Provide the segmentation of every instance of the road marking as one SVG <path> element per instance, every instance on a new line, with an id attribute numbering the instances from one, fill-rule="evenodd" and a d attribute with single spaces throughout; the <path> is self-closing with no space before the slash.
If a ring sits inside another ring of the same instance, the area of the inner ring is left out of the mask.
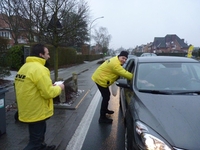
<path id="1" fill-rule="evenodd" d="M 86 96 L 90 91 L 89 89 L 80 101 L 75 108 L 76 109 L 77 109 Z"/>
<path id="2" fill-rule="evenodd" d="M 86 136 L 91 123 L 93 117 L 99 101 L 100 99 L 100 93 L 98 89 L 90 104 L 79 125 L 76 130 L 73 136 L 69 142 L 69 143 L 66 148 L 65 150 L 81 150 L 82 146 Z"/>

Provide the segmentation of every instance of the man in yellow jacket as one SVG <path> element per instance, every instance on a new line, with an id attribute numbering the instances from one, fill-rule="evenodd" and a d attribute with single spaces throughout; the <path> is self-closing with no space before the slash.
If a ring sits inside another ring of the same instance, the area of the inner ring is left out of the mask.
<path id="1" fill-rule="evenodd" d="M 44 142 L 45 135 L 46 129 L 46 120 L 53 115 L 53 98 L 59 95 L 64 88 L 64 84 L 56 85 L 58 86 L 53 86 L 52 81 L 50 77 L 50 73 L 49 69 L 45 67 L 46 60 L 50 58 L 48 49 L 44 45 L 40 44 L 37 44 L 32 47 L 31 56 L 26 58 L 26 62 L 20 69 L 17 74 L 15 78 L 15 86 L 16 96 L 18 108 L 19 118 L 18 118 L 21 122 L 28 123 L 29 133 L 29 141 L 28 145 L 23 150 L 41 150 L 39 149 L 52 150 L 56 148 L 56 145 L 47 146 Z"/>
<path id="2" fill-rule="evenodd" d="M 103 97 L 100 110 L 100 114 L 99 123 L 112 123 L 113 120 L 109 118 L 106 117 L 106 114 L 113 114 L 114 112 L 115 111 L 109 110 L 108 109 L 108 104 L 110 99 L 110 95 L 109 86 L 113 84 L 120 76 L 124 77 L 130 80 L 132 79 L 133 75 L 133 74 L 124 69 L 122 66 L 124 64 L 128 57 L 128 52 L 126 51 L 122 51 L 119 55 L 111 58 L 107 60 L 96 69 L 92 76 L 92 79 L 96 84 L 98 88 L 101 93 L 102 97 Z"/>

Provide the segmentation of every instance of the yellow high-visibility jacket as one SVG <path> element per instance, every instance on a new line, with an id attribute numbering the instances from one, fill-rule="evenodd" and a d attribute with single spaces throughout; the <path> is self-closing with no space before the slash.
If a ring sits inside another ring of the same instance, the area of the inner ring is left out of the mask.
<path id="1" fill-rule="evenodd" d="M 38 57 L 35 57 L 31 56 L 26 58 L 26 62 L 20 69 L 17 74 L 15 78 L 15 87 L 17 103 L 18 106 L 19 120 L 23 122 L 34 122 L 44 120 L 52 116 L 53 114 L 53 98 L 57 96 L 61 93 L 61 88 L 58 86 L 54 86 L 52 85 L 52 81 L 50 77 L 50 73 L 49 69 L 44 66 L 46 60 Z"/>
<path id="2" fill-rule="evenodd" d="M 124 77 L 130 80 L 132 79 L 133 75 L 133 74 L 124 69 L 121 64 L 118 58 L 118 55 L 107 60 L 97 68 L 95 72 L 94 72 L 92 76 L 92 80 L 99 85 L 106 88 L 107 87 L 114 83 L 120 76 Z"/>

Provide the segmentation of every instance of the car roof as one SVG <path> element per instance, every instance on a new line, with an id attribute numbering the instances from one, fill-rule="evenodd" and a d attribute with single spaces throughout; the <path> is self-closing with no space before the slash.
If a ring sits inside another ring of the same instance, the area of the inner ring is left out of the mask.
<path id="1" fill-rule="evenodd" d="M 143 53 L 140 55 L 145 54 L 154 54 L 157 55 L 154 53 Z"/>
<path id="2" fill-rule="evenodd" d="M 134 59 L 138 62 L 199 62 L 199 61 L 194 59 L 185 57 L 169 56 L 158 56 L 156 57 L 138 57 L 132 58 L 130 59 Z"/>
<path id="3" fill-rule="evenodd" d="M 141 57 L 146 56 L 158 56 L 154 53 L 143 53 L 140 55 Z"/>
<path id="4" fill-rule="evenodd" d="M 136 57 L 138 56 L 130 54 L 129 53 L 128 58 Z"/>

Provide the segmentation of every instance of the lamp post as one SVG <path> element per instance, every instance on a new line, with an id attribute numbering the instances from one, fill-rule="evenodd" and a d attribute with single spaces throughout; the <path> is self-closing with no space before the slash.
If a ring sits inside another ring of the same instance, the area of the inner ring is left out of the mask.
<path id="1" fill-rule="evenodd" d="M 104 16 L 100 16 L 102 17 L 99 17 L 95 19 L 91 22 L 89 30 L 90 30 L 90 41 L 89 46 L 90 46 L 89 50 L 89 54 L 90 54 L 91 48 L 91 31 L 92 25 L 94 22 L 95 21 L 98 19 L 104 18 Z"/>

